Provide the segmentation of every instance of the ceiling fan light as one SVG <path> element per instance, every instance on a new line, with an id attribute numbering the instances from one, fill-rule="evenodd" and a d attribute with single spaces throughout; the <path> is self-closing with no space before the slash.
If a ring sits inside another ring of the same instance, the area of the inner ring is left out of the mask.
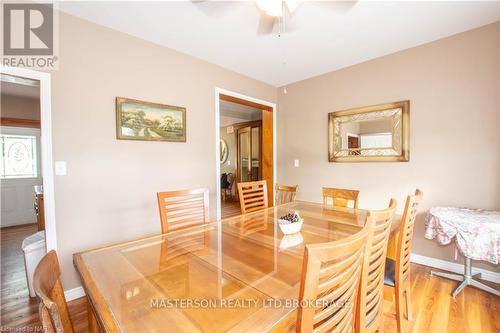
<path id="1" fill-rule="evenodd" d="M 255 0 L 257 4 L 258 7 L 269 16 L 278 17 L 282 17 L 283 15 L 283 9 L 282 5 L 283 1 L 281 0 Z"/>
<path id="2" fill-rule="evenodd" d="M 285 0 L 285 2 L 290 13 L 293 13 L 297 7 L 301 4 L 302 0 Z"/>

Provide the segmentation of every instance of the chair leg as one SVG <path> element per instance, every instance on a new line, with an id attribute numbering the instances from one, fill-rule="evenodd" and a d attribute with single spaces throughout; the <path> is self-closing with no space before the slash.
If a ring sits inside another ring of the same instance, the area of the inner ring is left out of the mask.
<path id="1" fill-rule="evenodd" d="M 405 294 L 406 308 L 407 318 L 410 322 L 412 319 L 411 300 L 411 289 L 408 285 L 405 289 Z"/>
<path id="2" fill-rule="evenodd" d="M 402 333 L 404 332 L 403 327 L 404 314 L 403 297 L 404 297 L 403 292 L 397 289 L 395 289 L 396 304 L 396 311 L 397 331 L 398 333 Z"/>

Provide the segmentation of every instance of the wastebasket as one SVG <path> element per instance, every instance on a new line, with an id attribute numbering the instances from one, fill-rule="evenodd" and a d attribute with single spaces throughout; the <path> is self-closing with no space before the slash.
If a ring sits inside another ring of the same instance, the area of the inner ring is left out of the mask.
<path id="1" fill-rule="evenodd" d="M 36 297 L 33 287 L 33 275 L 36 268 L 41 259 L 45 256 L 46 252 L 45 231 L 40 231 L 24 239 L 22 243 L 22 249 L 24 254 L 25 268 L 26 274 L 30 297 Z"/>

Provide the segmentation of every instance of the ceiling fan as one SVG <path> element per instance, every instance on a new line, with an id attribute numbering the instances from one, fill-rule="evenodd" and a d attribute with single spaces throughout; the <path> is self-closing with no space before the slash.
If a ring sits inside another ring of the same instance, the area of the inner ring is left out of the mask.
<path id="1" fill-rule="evenodd" d="M 261 12 L 257 32 L 260 35 L 268 35 L 276 32 L 280 37 L 283 32 L 294 30 L 292 22 L 292 15 L 301 4 L 305 2 L 309 2 L 313 3 L 317 6 L 321 6 L 328 10 L 335 10 L 336 12 L 349 10 L 358 0 L 326 0 L 320 1 L 298 0 L 253 0 Z M 229 11 L 237 5 L 242 3 L 242 1 L 228 1 L 206 0 L 191 0 L 192 3 L 197 4 L 199 9 L 203 11 L 210 16 L 218 16 Z"/>
<path id="2" fill-rule="evenodd" d="M 287 29 L 289 31 L 291 15 L 304 0 L 254 0 L 254 1 L 262 14 L 260 18 L 257 33 L 260 34 L 272 34 L 276 26 L 278 31 L 278 35 L 285 31 L 285 22 Z M 197 4 L 199 9 L 204 11 L 207 15 L 212 16 L 228 11 L 232 7 L 229 5 L 237 5 L 237 1 L 229 3 L 225 1 L 195 0 L 191 0 L 192 3 Z"/>
<path id="3" fill-rule="evenodd" d="M 284 32 L 286 27 L 289 26 L 291 16 L 296 9 L 298 8 L 302 1 L 303 0 L 255 0 L 256 4 L 263 13 L 259 21 L 258 34 L 269 34 L 273 32 L 275 25 L 278 29 L 278 37 Z"/>

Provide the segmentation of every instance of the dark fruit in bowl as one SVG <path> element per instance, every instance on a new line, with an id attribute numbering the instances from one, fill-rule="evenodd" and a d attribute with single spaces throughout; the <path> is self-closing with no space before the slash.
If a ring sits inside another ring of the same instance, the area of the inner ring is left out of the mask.
<path id="1" fill-rule="evenodd" d="M 281 217 L 280 216 L 280 220 L 284 221 L 288 221 L 290 223 L 295 223 L 301 221 L 301 219 L 300 215 L 296 212 L 292 213 L 289 213 Z"/>

